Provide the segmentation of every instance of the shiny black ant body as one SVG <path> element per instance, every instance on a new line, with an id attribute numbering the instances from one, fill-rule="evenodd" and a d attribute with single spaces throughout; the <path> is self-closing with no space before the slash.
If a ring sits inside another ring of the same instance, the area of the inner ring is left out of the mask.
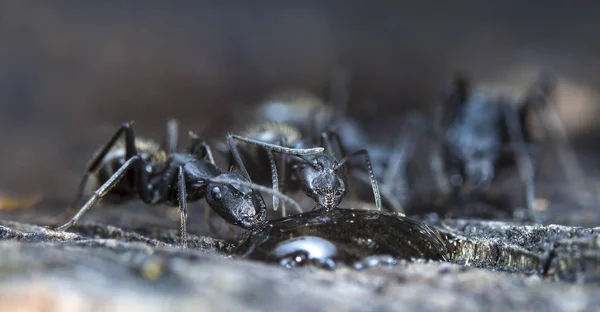
<path id="1" fill-rule="evenodd" d="M 483 92 L 472 92 L 468 79 L 462 73 L 456 75 L 452 89 L 444 97 L 436 108 L 434 122 L 413 114 L 407 119 L 414 125 L 418 125 L 436 136 L 442 143 L 429 158 L 436 182 L 441 189 L 447 193 L 459 195 L 462 188 L 468 183 L 475 187 L 470 194 L 480 194 L 491 185 L 497 172 L 503 169 L 507 164 L 506 160 L 513 159 L 517 166 L 521 180 L 525 187 L 525 198 L 530 217 L 538 219 L 535 207 L 535 156 L 538 148 L 526 126 L 531 109 L 543 109 L 547 107 L 547 102 L 553 87 L 553 81 L 546 73 L 542 74 L 535 82 L 532 89 L 520 103 L 503 95 L 493 95 Z"/>
<path id="2" fill-rule="evenodd" d="M 351 154 L 347 154 L 336 130 L 329 128 L 322 131 L 312 124 L 324 105 L 323 101 L 317 96 L 309 92 L 292 90 L 278 93 L 264 102 L 273 105 L 262 112 L 266 115 L 257 114 L 252 126 L 247 127 L 240 135 L 230 134 L 227 138 L 227 146 L 221 144 L 219 150 L 229 155 L 231 162 L 234 158 L 236 162 L 248 165 L 240 171 L 248 171 L 257 183 L 264 184 L 272 183 L 273 189 L 301 190 L 320 206 L 329 209 L 337 207 L 348 191 L 348 181 L 346 177 L 346 165 L 348 160 L 361 155 L 365 159 L 377 208 L 381 209 L 381 200 L 378 186 L 373 173 L 369 152 L 365 149 L 361 149 Z M 324 153 L 302 155 L 289 153 L 289 150 L 311 150 L 316 146 L 324 146 Z M 242 148 L 238 148 L 234 141 L 240 141 L 248 144 Z M 343 158 L 338 160 L 334 151 L 336 147 Z M 293 119 L 288 122 L 278 122 L 278 118 Z M 279 204 L 275 197 L 273 207 L 277 211 Z M 276 162 L 273 152 L 279 153 Z M 265 177 L 270 177 L 272 181 L 267 181 Z M 285 216 L 285 205 L 282 212 Z M 305 127 L 308 123 L 312 126 Z M 281 187 L 279 176 L 281 176 Z"/>
<path id="3" fill-rule="evenodd" d="M 238 164 L 243 162 L 242 157 L 255 164 L 252 168 L 259 171 L 262 167 L 259 162 L 267 160 L 260 153 L 261 148 L 265 150 L 270 168 L 273 188 L 277 191 L 285 186 L 287 190 L 301 190 L 321 207 L 328 209 L 332 209 L 338 206 L 347 192 L 346 164 L 347 160 L 353 157 L 362 155 L 364 157 L 369 175 L 377 209 L 381 211 L 381 198 L 376 180 L 373 173 L 368 151 L 363 149 L 347 154 L 338 134 L 334 130 L 322 131 L 320 144 L 325 147 L 325 152 L 307 155 L 290 154 L 288 149 L 303 150 L 314 148 L 314 144 L 308 139 L 302 139 L 291 125 L 280 123 L 261 124 L 253 131 L 247 133 L 248 137 L 230 134 L 226 137 L 230 147 L 232 156 Z M 276 163 L 273 152 L 281 153 L 280 166 L 285 182 L 280 185 Z M 258 149 L 244 148 L 241 153 L 234 141 L 236 140 L 253 145 Z M 340 161 L 335 157 L 333 146 L 334 140 L 340 150 L 343 157 Z M 274 208 L 277 209 L 277 201 L 274 197 Z"/>
<path id="4" fill-rule="evenodd" d="M 147 204 L 152 205 L 163 203 L 173 206 L 178 206 L 181 214 L 181 245 L 186 248 L 187 203 L 204 198 L 210 207 L 228 222 L 245 229 L 251 229 L 266 221 L 266 204 L 258 191 L 263 191 L 274 195 L 295 206 L 299 205 L 290 198 L 269 188 L 252 183 L 245 171 L 239 172 L 231 171 L 223 173 L 217 168 L 209 145 L 190 132 L 191 139 L 186 152 L 177 152 L 177 125 L 175 121 L 170 121 L 167 128 L 167 150 L 163 149 L 157 144 L 149 140 L 135 137 L 131 122 L 125 123 L 98 152 L 88 164 L 72 207 L 78 204 L 90 177 L 95 178 L 101 185 L 90 198 L 69 221 L 54 230 L 65 231 L 75 224 L 94 204 L 108 194 L 123 196 L 127 198 L 137 197 Z M 306 154 L 307 151 L 288 150 L 288 153 Z M 237 163 L 242 169 L 244 164 Z M 316 153 L 323 149 L 315 149 Z M 124 141 L 119 139 L 124 135 Z"/>
<path id="5" fill-rule="evenodd" d="M 398 212 L 403 212 L 409 197 L 408 182 L 411 178 L 405 165 L 412 155 L 415 143 L 412 137 L 408 136 L 408 132 L 395 137 L 393 146 L 375 143 L 357 122 L 345 116 L 350 98 L 350 81 L 348 73 L 339 70 L 329 82 L 329 88 L 323 98 L 313 93 L 301 90 L 284 90 L 273 94 L 265 99 L 255 111 L 254 118 L 256 126 L 245 130 L 245 136 L 257 139 L 263 138 L 272 143 L 276 142 L 275 134 L 290 138 L 287 142 L 299 139 L 309 142 L 319 142 L 325 147 L 327 132 L 335 128 L 335 133 L 328 136 L 338 138 L 338 152 L 345 153 L 342 149 L 358 150 L 363 149 L 368 150 L 370 167 L 368 172 L 363 171 L 359 163 L 350 158 L 348 175 L 355 179 L 350 182 L 361 182 L 359 186 L 355 184 L 353 188 L 356 192 L 369 185 L 371 190 L 374 178 L 378 180 L 378 189 L 386 208 Z M 252 162 L 254 157 L 246 155 L 245 162 Z M 256 150 L 249 153 L 242 150 L 242 154 L 255 154 Z M 345 139 L 342 147 L 339 141 L 341 137 Z M 260 160 L 265 161 L 264 155 Z M 257 163 L 254 167 L 261 166 Z M 263 171 L 262 176 L 267 175 Z"/>

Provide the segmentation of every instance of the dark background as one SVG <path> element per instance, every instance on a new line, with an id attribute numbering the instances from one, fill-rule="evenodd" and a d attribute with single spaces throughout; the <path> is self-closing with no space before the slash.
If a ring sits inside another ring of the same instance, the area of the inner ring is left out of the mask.
<path id="1" fill-rule="evenodd" d="M 169 4 L 159 1 L 0 1 L 0 193 L 5 194 L 24 194 L 42 192 L 46 198 L 70 199 L 85 164 L 94 151 L 123 121 L 134 119 L 137 133 L 161 139 L 167 117 L 177 117 L 182 123 L 182 130 L 193 129 L 208 139 L 221 134 L 248 114 L 249 108 L 268 92 L 280 87 L 299 86 L 318 91 L 327 81 L 333 71 L 343 65 L 354 75 L 350 115 L 367 122 L 379 118 L 390 125 L 406 109 L 425 109 L 449 80 L 453 70 L 464 69 L 478 82 L 512 86 L 524 91 L 538 69 L 549 68 L 560 78 L 557 107 L 593 180 L 599 163 L 593 149 L 600 133 L 596 120 L 600 115 L 597 93 L 600 80 L 600 43 L 598 39 L 600 4 L 596 1 L 572 3 L 564 1 L 506 1 L 301 1 L 227 1 L 180 1 Z"/>

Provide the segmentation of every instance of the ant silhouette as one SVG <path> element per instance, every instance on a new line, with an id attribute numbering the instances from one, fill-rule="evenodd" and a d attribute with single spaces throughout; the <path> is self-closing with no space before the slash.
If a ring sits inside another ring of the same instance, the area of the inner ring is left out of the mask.
<path id="1" fill-rule="evenodd" d="M 187 202 L 196 201 L 204 197 L 209 206 L 227 222 L 248 230 L 266 221 L 266 206 L 259 191 L 270 193 L 300 210 L 299 205 L 291 198 L 269 188 L 252 183 L 247 173 L 232 171 L 223 173 L 216 167 L 210 146 L 191 131 L 189 146 L 185 152 L 177 152 L 177 121 L 170 120 L 167 127 L 167 150 L 163 149 L 153 141 L 135 137 L 131 122 L 124 123 L 113 135 L 107 143 L 96 153 L 87 166 L 72 207 L 75 207 L 83 195 L 83 191 L 91 176 L 102 184 L 69 221 L 53 229 L 57 231 L 66 231 L 75 224 L 97 202 L 108 194 L 120 195 L 130 199 L 136 197 L 149 205 L 165 203 L 172 206 L 178 206 L 181 217 L 181 246 L 187 248 Z M 308 150 L 289 150 L 286 152 L 305 155 L 322 152 L 323 148 L 315 148 Z M 125 140 L 119 140 L 123 135 Z M 237 164 L 243 168 L 243 164 Z"/>

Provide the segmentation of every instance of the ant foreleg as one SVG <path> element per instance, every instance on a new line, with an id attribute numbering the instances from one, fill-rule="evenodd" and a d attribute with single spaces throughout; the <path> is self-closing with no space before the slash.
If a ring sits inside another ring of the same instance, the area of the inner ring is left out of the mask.
<path id="1" fill-rule="evenodd" d="M 179 211 L 181 215 L 181 243 L 183 248 L 187 248 L 187 193 L 185 179 L 184 168 L 182 164 L 178 168 L 178 191 Z"/>
<path id="2" fill-rule="evenodd" d="M 123 177 L 128 171 L 135 162 L 140 161 L 141 157 L 139 155 L 135 155 L 127 160 L 101 187 L 96 190 L 92 196 L 86 203 L 69 221 L 64 224 L 60 226 L 55 228 L 55 230 L 60 231 L 64 231 L 68 229 L 74 225 L 97 201 L 102 199 Z"/>
<path id="3" fill-rule="evenodd" d="M 124 123 L 112 136 L 92 158 L 87 165 L 80 183 L 75 197 L 70 206 L 70 211 L 74 210 L 77 206 L 83 195 L 84 190 L 89 178 L 98 168 L 101 164 L 104 158 L 108 153 L 116 144 L 118 139 L 125 133 L 125 141 L 134 141 L 131 143 L 126 143 L 126 154 L 127 159 L 137 155 L 137 150 L 135 147 L 135 139 L 132 128 L 133 121 Z"/>
<path id="4" fill-rule="evenodd" d="M 429 156 L 429 165 L 433 174 L 433 178 L 437 186 L 443 194 L 448 194 L 452 192 L 452 184 L 446 172 L 443 156 L 443 148 L 445 147 L 440 144 L 435 144 Z"/>
<path id="5" fill-rule="evenodd" d="M 558 114 L 551 104 L 553 99 L 552 94 L 555 88 L 555 82 L 548 72 L 541 72 L 531 88 L 527 97 L 521 107 L 521 115 L 523 120 L 527 121 L 527 110 L 532 109 L 536 110 L 546 133 L 546 137 L 550 139 L 554 145 L 558 157 L 562 165 L 564 174 L 569 182 L 574 185 L 579 184 L 585 181 L 585 172 L 583 171 L 571 144 L 564 126 Z"/>
<path id="6" fill-rule="evenodd" d="M 198 156 L 207 157 L 209 161 L 212 165 L 216 167 L 215 161 L 213 156 L 211 147 L 205 141 L 200 139 L 197 134 L 190 131 L 189 135 L 191 139 L 188 149 L 189 153 L 193 154 Z M 198 148 L 202 149 L 203 154 L 200 154 Z"/>
<path id="7" fill-rule="evenodd" d="M 232 135 L 228 135 L 227 138 L 227 143 L 229 147 L 231 154 L 241 173 L 245 178 L 251 181 L 250 175 L 249 174 L 243 162 L 239 151 L 236 145 L 233 141 L 235 137 Z"/>
<path id="8" fill-rule="evenodd" d="M 529 153 L 521 151 L 522 152 L 515 151 L 517 167 L 522 182 L 525 188 L 525 196 L 527 208 L 531 217 L 533 218 L 533 221 L 539 221 L 538 214 L 535 207 L 535 167 L 532 158 Z M 509 136 L 511 144 L 525 144 L 523 134 L 522 126 L 520 122 L 518 114 L 516 110 L 506 99 L 501 99 L 501 109 L 503 109 L 504 119 Z"/>
<path id="9" fill-rule="evenodd" d="M 332 144 L 334 140 L 341 154 L 341 157 L 345 157 L 347 154 L 347 152 L 342 142 L 341 138 L 339 134 L 336 129 L 330 128 L 321 133 L 321 139 L 322 145 L 326 146 L 331 154 L 332 156 L 334 153 Z"/>
<path id="10" fill-rule="evenodd" d="M 471 88 L 469 80 L 465 73 L 459 71 L 454 73 L 453 81 L 451 87 L 442 97 L 441 101 L 435 105 L 433 115 L 434 121 L 437 129 L 441 131 L 442 127 L 447 127 L 461 112 L 468 98 Z"/>
<path id="11" fill-rule="evenodd" d="M 388 199 L 391 203 L 394 211 L 400 212 L 404 211 L 403 207 L 407 200 L 409 191 L 408 178 L 406 175 L 408 162 L 414 151 L 415 146 L 414 142 L 407 133 L 403 133 L 395 145 L 389 158 L 387 169 L 383 178 L 382 189 L 390 190 L 388 192 L 394 195 L 392 199 Z M 400 194 L 396 194 L 396 190 L 398 190 Z M 398 196 L 401 199 L 397 200 Z"/>

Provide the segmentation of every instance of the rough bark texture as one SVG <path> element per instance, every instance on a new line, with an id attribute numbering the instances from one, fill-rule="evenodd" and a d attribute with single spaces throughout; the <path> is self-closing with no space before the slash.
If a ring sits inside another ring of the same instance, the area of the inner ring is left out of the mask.
<path id="1" fill-rule="evenodd" d="M 309 267 L 290 269 L 226 256 L 233 244 L 208 237 L 191 235 L 190 249 L 184 251 L 178 247 L 179 233 L 176 226 L 171 228 L 154 227 L 123 229 L 110 225 L 86 222 L 74 227 L 72 233 L 55 233 L 42 227 L 19 222 L 2 220 L 0 230 L 0 310 L 5 311 L 161 311 L 223 310 L 358 311 L 432 310 L 441 311 L 503 311 L 512 310 L 573 311 L 592 310 L 600 305 L 599 291 L 600 237 L 598 230 L 563 226 L 526 226 L 503 222 L 459 220 L 440 222 L 439 227 L 449 239 L 451 263 L 424 262 L 412 263 L 405 262 L 389 267 L 376 267 L 360 272 L 344 266 L 333 271 Z M 130 212 L 110 207 L 100 207 L 105 211 L 126 214 Z M 46 209 L 40 209 L 37 215 L 41 217 Z"/>

